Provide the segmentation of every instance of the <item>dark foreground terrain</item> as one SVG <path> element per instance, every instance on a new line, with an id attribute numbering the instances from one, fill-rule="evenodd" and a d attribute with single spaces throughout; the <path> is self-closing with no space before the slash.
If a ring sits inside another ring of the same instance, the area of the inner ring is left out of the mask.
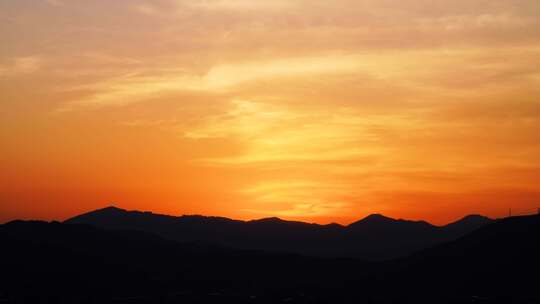
<path id="1" fill-rule="evenodd" d="M 406 257 L 389 261 L 370 262 L 354 259 L 330 259 L 257 251 L 231 249 L 210 243 L 173 241 L 147 232 L 120 230 L 107 230 L 84 224 L 77 224 L 16 221 L 0 226 L 0 303 L 433 303 L 540 303 L 540 216 L 526 216 L 503 219 L 486 225 L 456 240 L 425 249 Z"/>

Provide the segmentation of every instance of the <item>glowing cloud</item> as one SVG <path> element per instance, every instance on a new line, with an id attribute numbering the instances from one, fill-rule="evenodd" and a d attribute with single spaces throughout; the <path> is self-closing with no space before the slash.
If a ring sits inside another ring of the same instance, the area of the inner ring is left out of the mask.
<path id="1" fill-rule="evenodd" d="M 0 1 L 0 38 L 0 137 L 2 145 L 0 181 L 7 189 L 0 194 L 0 221 L 20 217 L 60 218 L 116 201 L 128 208 L 150 209 L 168 213 L 200 213 L 245 218 L 277 215 L 293 219 L 349 222 L 374 211 L 398 217 L 421 218 L 442 223 L 472 212 L 495 216 L 503 215 L 511 203 L 515 212 L 535 211 L 540 200 L 540 144 L 537 139 L 540 123 L 540 2 L 536 0 L 451 1 L 441 0 L 290 1 L 241 0 L 71 1 Z"/>

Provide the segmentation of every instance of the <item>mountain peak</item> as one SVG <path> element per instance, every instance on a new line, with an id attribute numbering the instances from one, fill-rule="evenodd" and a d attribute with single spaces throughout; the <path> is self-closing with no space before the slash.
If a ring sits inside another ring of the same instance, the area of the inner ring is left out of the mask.
<path id="1" fill-rule="evenodd" d="M 65 223 L 76 223 L 83 222 L 87 219 L 94 218 L 113 218 L 124 215 L 130 213 L 126 210 L 112 205 L 107 207 L 100 209 L 92 211 L 76 216 L 65 221 Z"/>
<path id="2" fill-rule="evenodd" d="M 395 219 L 387 217 L 381 214 L 377 213 L 373 214 L 371 214 L 366 217 L 360 221 L 367 222 L 391 222 L 396 221 Z"/>
<path id="3" fill-rule="evenodd" d="M 471 214 L 469 215 L 468 215 L 459 220 L 460 221 L 492 221 L 492 219 L 488 217 L 482 215 L 476 214 Z"/>
<path id="4" fill-rule="evenodd" d="M 388 217 L 387 217 L 382 214 L 378 213 L 376 213 L 368 215 L 365 219 L 392 219 Z"/>
<path id="5" fill-rule="evenodd" d="M 129 212 L 126 210 L 113 205 L 100 209 L 90 212 L 88 213 L 93 214 L 117 214 Z"/>
<path id="6" fill-rule="evenodd" d="M 283 222 L 285 221 L 280 218 L 276 217 L 267 217 L 269 218 L 264 218 L 251 221 L 253 222 L 257 222 L 270 223 L 274 223 Z"/>
<path id="7" fill-rule="evenodd" d="M 467 232 L 473 228 L 475 228 L 480 227 L 486 224 L 493 222 L 494 220 L 490 218 L 480 215 L 476 214 L 472 214 L 464 217 L 460 219 L 445 226 L 444 227 L 444 228 L 449 229 L 461 229 L 465 228 Z"/>
<path id="8" fill-rule="evenodd" d="M 127 211 L 124 209 L 122 209 L 113 205 L 111 205 L 109 206 L 101 209 L 95 210 L 98 211 Z"/>
<path id="9" fill-rule="evenodd" d="M 396 222 L 397 220 L 390 218 L 378 213 L 374 214 L 371 214 L 360 220 L 353 223 L 348 226 L 352 227 L 360 225 L 373 224 L 383 224 Z"/>
<path id="10" fill-rule="evenodd" d="M 472 215 L 468 215 L 454 222 L 449 224 L 449 225 L 462 224 L 484 223 L 492 222 L 494 220 L 488 217 L 476 214 L 470 214 Z"/>

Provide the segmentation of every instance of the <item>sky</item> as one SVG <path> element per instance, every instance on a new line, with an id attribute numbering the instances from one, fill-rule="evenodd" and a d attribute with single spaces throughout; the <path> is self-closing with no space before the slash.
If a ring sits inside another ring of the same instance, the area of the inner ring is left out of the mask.
<path id="1" fill-rule="evenodd" d="M 169 214 L 199 214 L 251 219 L 271 216 L 320 223 L 349 223 L 372 213 L 444 224 L 474 212 L 494 217 L 506 216 L 511 208 L 514 214 L 535 213 L 540 204 L 540 1 L 536 0 L 290 0 L 133 0 L 129 1 L 81 0 L 0 0 L 0 223 L 17 218 L 59 220 L 108 205 Z"/>

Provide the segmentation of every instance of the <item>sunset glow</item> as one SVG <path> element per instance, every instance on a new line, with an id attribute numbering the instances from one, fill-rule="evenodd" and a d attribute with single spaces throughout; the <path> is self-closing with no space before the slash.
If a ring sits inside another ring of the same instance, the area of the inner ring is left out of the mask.
<path id="1" fill-rule="evenodd" d="M 423 219 L 439 225 L 475 212 L 494 217 L 505 216 L 511 207 L 515 213 L 534 213 L 540 205 L 540 0 L 446 1 L 339 0 L 335 1 L 303 0 L 159 0 L 147 1 L 20 0 L 0 2 L 0 223 L 17 218 L 64 219 L 78 213 L 110 205 L 169 214 L 200 214 L 250 219 L 274 216 L 317 223 L 348 223 L 375 212 L 398 218 Z"/>

